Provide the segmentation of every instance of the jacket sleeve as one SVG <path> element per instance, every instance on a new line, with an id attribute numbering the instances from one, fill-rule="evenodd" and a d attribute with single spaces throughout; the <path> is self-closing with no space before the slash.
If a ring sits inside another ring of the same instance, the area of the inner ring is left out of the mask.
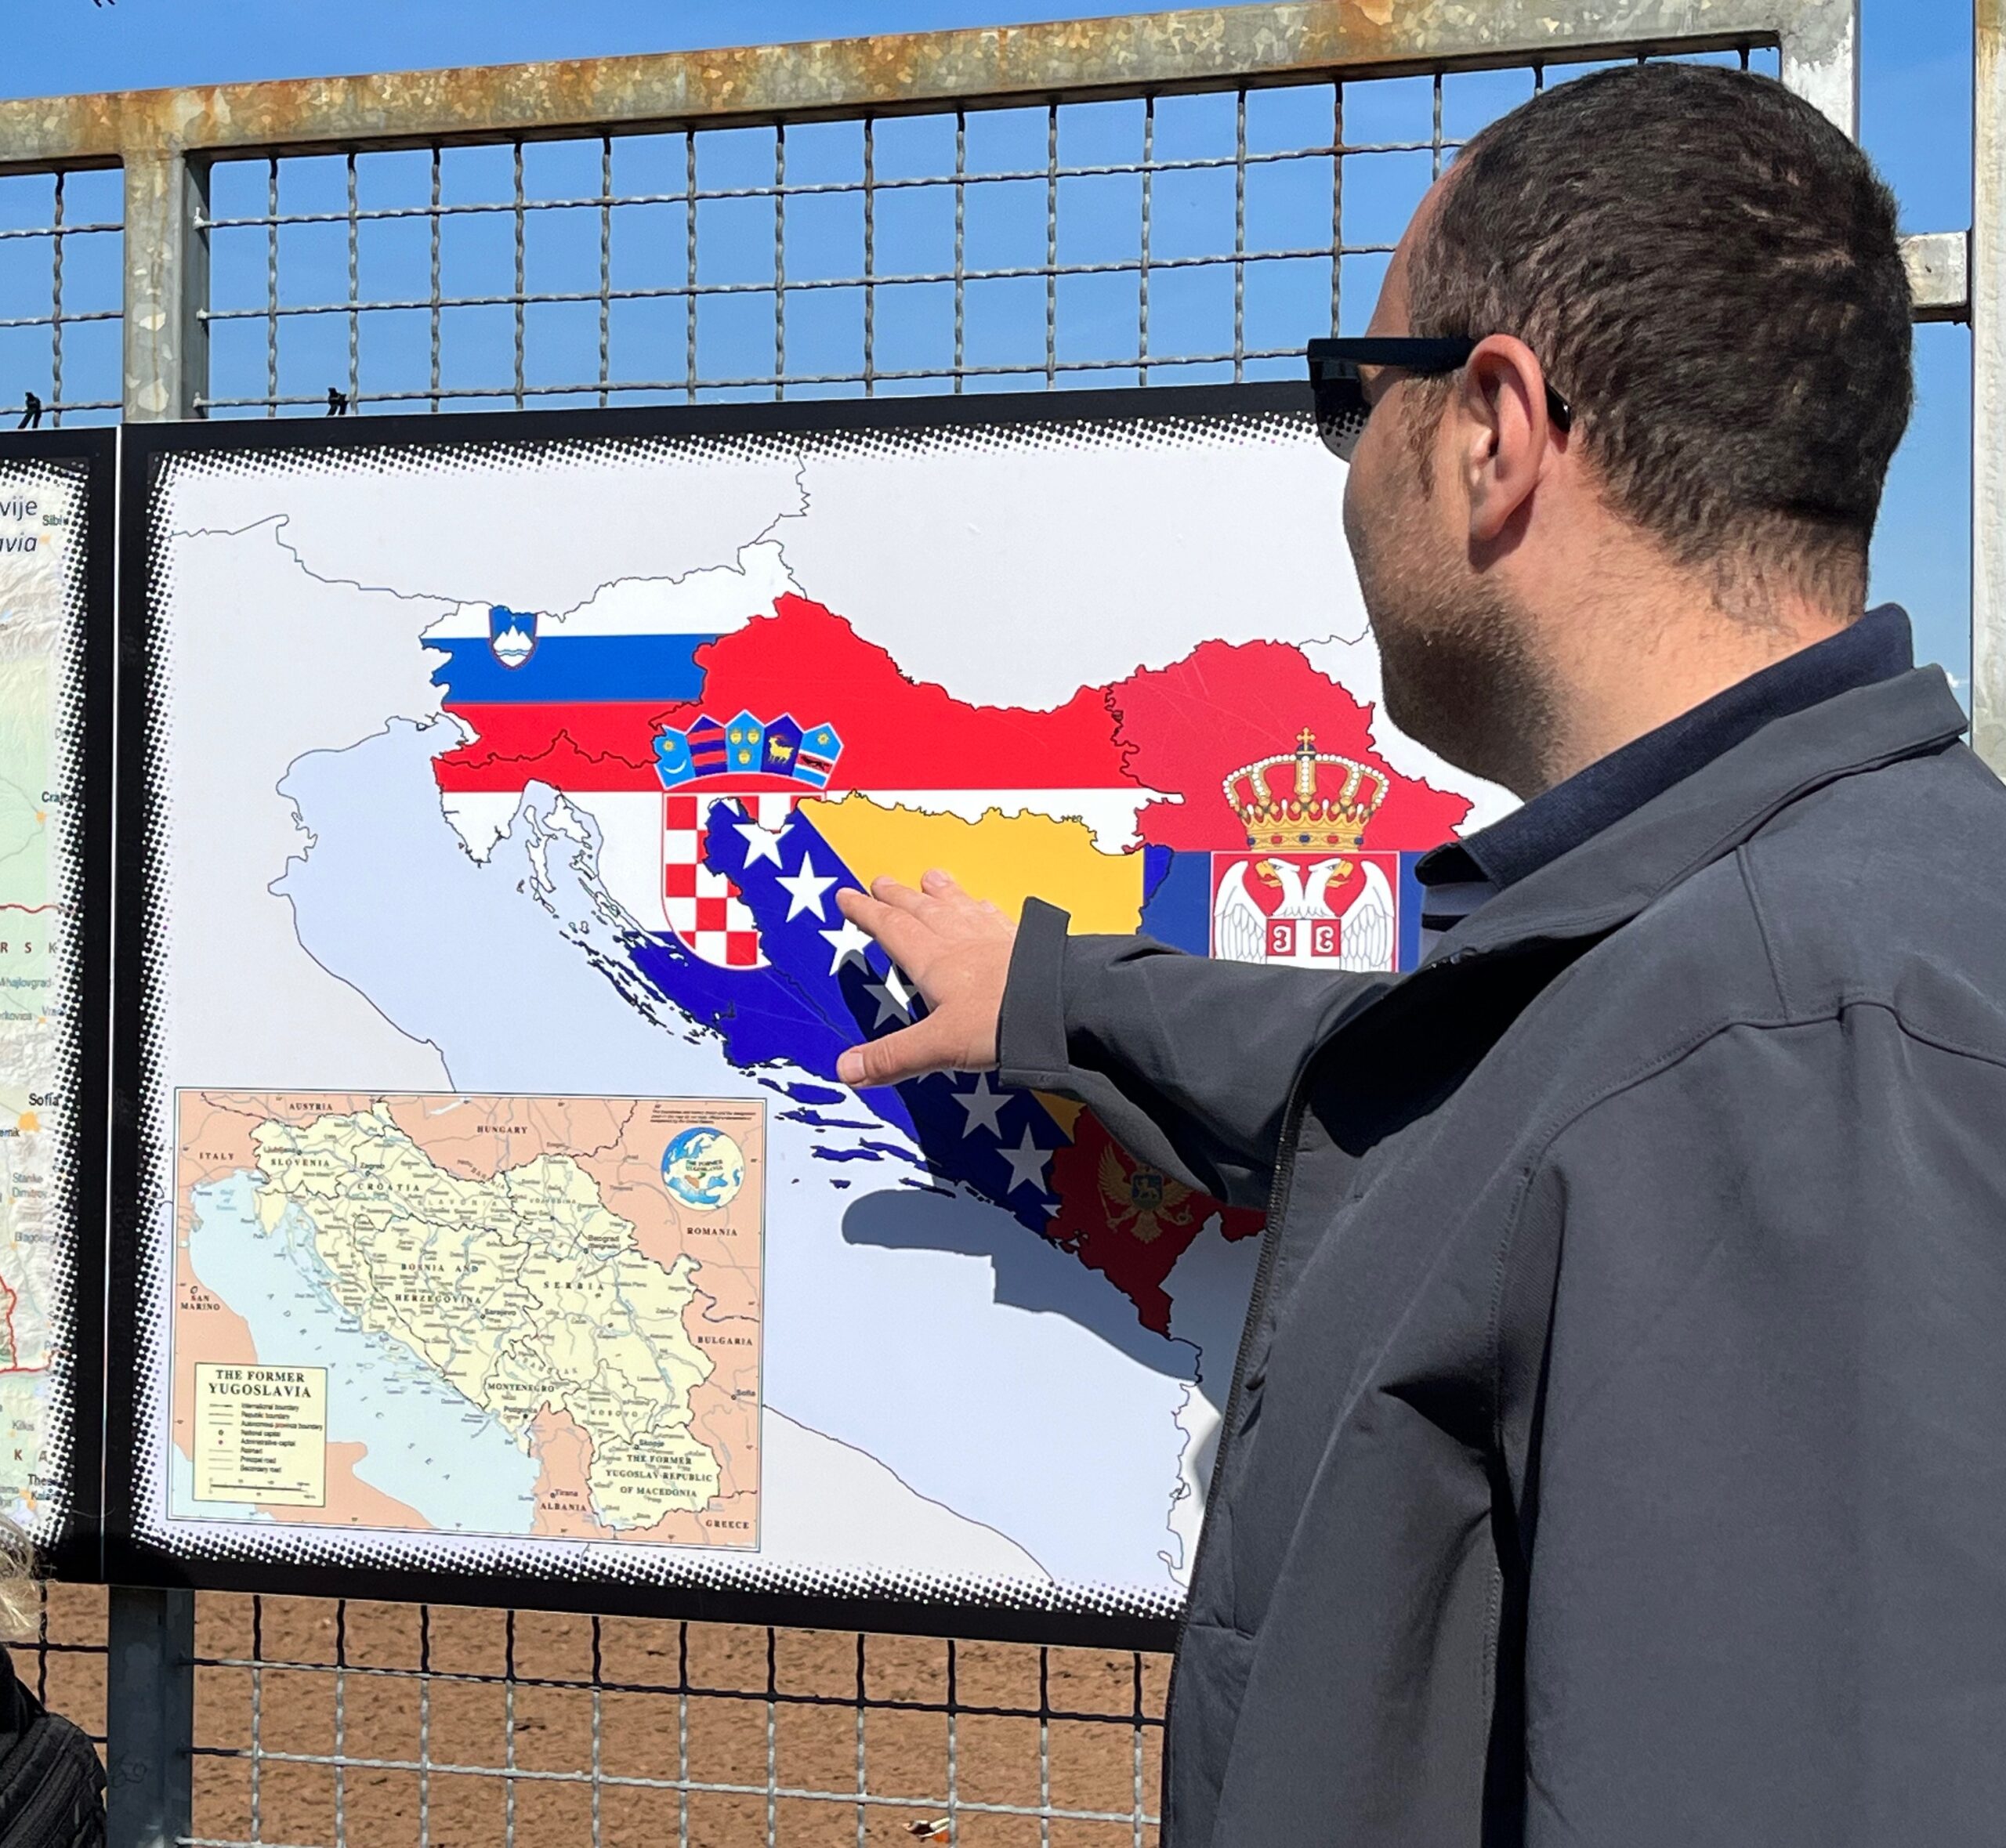
<path id="1" fill-rule="evenodd" d="M 1266 1207 L 1281 1126 L 1295 1076 L 1309 1054 L 1345 1013 L 1392 979 L 1213 961 L 1137 936 L 1069 936 L 1067 913 L 1033 899 L 1023 910 L 999 1023 L 999 1076 L 1009 1084 L 1056 1091 L 1087 1104 L 1130 1152 L 1230 1204 Z"/>
<path id="2" fill-rule="evenodd" d="M 1512 1475 L 1523 1485 L 1526 1844 L 1574 1845 L 1975 1843 L 1998 1839 L 2006 1795 L 2006 1072 L 1995 1062 L 1917 1037 L 1877 1004 L 1820 1022 L 1731 1029 L 1588 1111 L 1555 1139 L 1526 1196 L 1513 1247 L 1555 1253 L 1542 1414 Z"/>

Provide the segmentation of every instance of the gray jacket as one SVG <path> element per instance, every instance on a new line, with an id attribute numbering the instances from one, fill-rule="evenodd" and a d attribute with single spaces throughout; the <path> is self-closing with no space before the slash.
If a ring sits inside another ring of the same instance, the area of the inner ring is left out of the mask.
<path id="1" fill-rule="evenodd" d="M 1965 718 L 1938 671 L 1921 670 L 1778 719 L 1628 817 L 1495 897 L 1405 978 L 1328 977 L 1193 959 L 1139 938 L 1066 937 L 1064 913 L 1034 905 L 1020 931 L 1001 1022 L 1003 1077 L 1083 1100 L 1137 1155 L 1269 1217 L 1171 1692 L 1164 1783 L 1168 1848 L 1279 1848 L 1281 1844 L 1655 1848 L 2006 1843 L 2006 790 L 1961 743 Z"/>

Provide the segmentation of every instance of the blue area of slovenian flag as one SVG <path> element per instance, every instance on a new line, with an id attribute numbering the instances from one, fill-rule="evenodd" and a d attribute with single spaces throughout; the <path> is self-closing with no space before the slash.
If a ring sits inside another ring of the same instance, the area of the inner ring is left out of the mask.
<path id="1" fill-rule="evenodd" d="M 845 924 L 834 893 L 860 883 L 798 809 L 774 837 L 777 860 L 744 830 L 748 816 L 737 802 L 720 799 L 711 808 L 706 850 L 708 866 L 733 881 L 760 931 L 767 968 L 731 971 L 702 961 L 673 937 L 645 936 L 628 944 L 629 957 L 654 987 L 686 1011 L 721 1032 L 733 1063 L 751 1069 L 782 1061 L 813 1076 L 834 1080 L 838 1055 L 849 1046 L 896 1031 L 924 1015 L 924 1003 L 893 971 L 885 952 Z M 992 1074 L 949 1073 L 854 1094 L 868 1110 L 917 1143 L 932 1174 L 1000 1204 L 1029 1228 L 1045 1235 L 1058 1201 L 1050 1185 L 1051 1155 L 1071 1139 L 1033 1093 L 998 1087 Z M 861 1141 L 830 1150 L 827 1159 L 854 1162 L 903 1153 L 889 1145 Z"/>
<path id="2" fill-rule="evenodd" d="M 602 636 L 556 636 L 540 629 L 532 653 L 516 667 L 505 666 L 487 638 L 429 639 L 424 646 L 448 657 L 431 675 L 447 705 L 589 703 L 659 701 L 665 705 L 691 703 L 702 697 L 705 675 L 693 659 L 697 650 L 718 638 L 713 635 L 678 634 Z"/>

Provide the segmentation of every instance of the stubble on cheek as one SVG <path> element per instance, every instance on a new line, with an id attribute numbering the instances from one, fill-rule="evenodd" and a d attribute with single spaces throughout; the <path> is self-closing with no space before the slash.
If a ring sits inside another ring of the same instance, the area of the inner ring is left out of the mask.
<path id="1" fill-rule="evenodd" d="M 1523 615 L 1505 597 L 1453 555 L 1447 537 L 1437 530 L 1417 479 L 1411 497 L 1378 506 L 1348 490 L 1344 519 L 1369 620 L 1378 650 L 1385 714 L 1400 730 L 1458 767 L 1523 793 L 1541 785 L 1552 721 L 1551 689 L 1534 656 Z"/>

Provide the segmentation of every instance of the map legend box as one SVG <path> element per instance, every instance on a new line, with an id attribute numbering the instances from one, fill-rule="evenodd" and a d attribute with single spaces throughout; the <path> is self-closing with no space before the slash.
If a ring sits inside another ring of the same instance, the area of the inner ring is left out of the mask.
<path id="1" fill-rule="evenodd" d="M 328 1389 L 326 1369 L 198 1363 L 194 1369 L 194 1496 L 198 1501 L 298 1507 L 326 1506 Z"/>

